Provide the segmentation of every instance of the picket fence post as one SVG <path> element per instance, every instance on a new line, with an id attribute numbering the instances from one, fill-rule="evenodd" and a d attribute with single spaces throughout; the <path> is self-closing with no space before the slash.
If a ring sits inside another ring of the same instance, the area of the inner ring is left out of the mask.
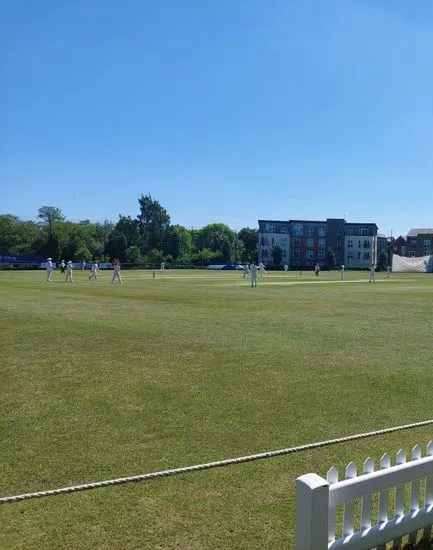
<path id="1" fill-rule="evenodd" d="M 328 517 L 329 495 L 329 483 L 323 478 L 314 473 L 310 473 L 297 478 L 296 483 L 296 550 L 327 550 L 328 546 Z"/>

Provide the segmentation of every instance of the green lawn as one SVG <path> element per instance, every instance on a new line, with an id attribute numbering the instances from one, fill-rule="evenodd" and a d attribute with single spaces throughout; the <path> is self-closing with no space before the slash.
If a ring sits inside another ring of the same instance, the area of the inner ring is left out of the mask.
<path id="1" fill-rule="evenodd" d="M 0 321 L 2 354 L 0 364 L 0 497 L 138 474 L 273 450 L 432 418 L 433 354 L 433 275 L 392 274 L 389 280 L 379 272 L 376 284 L 368 284 L 368 272 L 348 272 L 343 283 L 338 273 L 322 274 L 271 272 L 252 290 L 240 272 L 167 271 L 163 274 L 143 271 L 123 271 L 124 285 L 110 285 L 111 273 L 102 273 L 100 281 L 89 281 L 85 272 L 75 271 L 75 284 L 67 284 L 57 271 L 47 284 L 44 272 L 0 272 Z M 290 455 L 174 477 L 74 494 L 0 505 L 0 548 L 5 549 L 291 549 L 294 545 L 294 492 L 296 476 L 312 471 L 324 475 L 330 466 L 342 468 L 352 459 L 360 465 L 368 455 L 378 460 L 384 451 L 394 455 L 402 447 L 409 451 L 416 442 L 424 447 L 433 436 L 432 426 Z"/>

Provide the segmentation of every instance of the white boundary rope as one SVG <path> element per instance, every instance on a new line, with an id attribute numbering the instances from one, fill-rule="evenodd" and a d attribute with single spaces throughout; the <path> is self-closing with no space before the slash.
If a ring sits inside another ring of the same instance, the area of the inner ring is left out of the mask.
<path id="1" fill-rule="evenodd" d="M 89 490 L 98 488 L 148 480 L 163 477 L 167 477 L 191 472 L 237 464 L 274 457 L 336 444 L 412 428 L 424 426 L 433 424 L 433 419 L 424 421 L 359 434 L 313 443 L 273 451 L 269 451 L 258 454 L 206 463 L 132 476 L 55 489 L 4 497 L 0 497 L 0 504 L 15 502 L 43 497 Z"/>

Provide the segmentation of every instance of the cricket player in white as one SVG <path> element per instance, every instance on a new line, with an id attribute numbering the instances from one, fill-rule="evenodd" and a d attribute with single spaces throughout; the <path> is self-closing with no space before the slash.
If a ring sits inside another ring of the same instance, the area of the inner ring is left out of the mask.
<path id="1" fill-rule="evenodd" d="M 376 278 L 375 270 L 375 266 L 373 263 L 370 270 L 370 278 L 369 282 L 375 282 Z"/>
<path id="2" fill-rule="evenodd" d="M 284 271 L 287 272 L 288 272 L 288 266 L 286 263 L 284 266 Z"/>
<path id="3" fill-rule="evenodd" d="M 250 265 L 251 286 L 252 287 L 257 287 L 257 279 L 258 265 L 257 267 L 253 261 Z"/>
<path id="4" fill-rule="evenodd" d="M 344 272 L 345 268 L 344 263 L 341 267 L 341 280 L 345 279 L 344 278 Z"/>
<path id="5" fill-rule="evenodd" d="M 73 268 L 72 261 L 68 261 L 66 265 L 66 275 L 65 282 L 73 282 Z"/>
<path id="6" fill-rule="evenodd" d="M 266 272 L 264 264 L 261 262 L 260 262 L 258 267 L 258 271 L 260 275 L 262 275 L 266 274 Z"/>
<path id="7" fill-rule="evenodd" d="M 244 267 L 243 274 L 243 278 L 246 278 L 249 274 L 249 266 L 247 262 Z"/>
<path id="8" fill-rule="evenodd" d="M 46 269 L 47 277 L 47 281 L 51 281 L 52 279 L 53 268 L 52 259 L 50 258 L 48 258 L 46 262 Z"/>
<path id="9" fill-rule="evenodd" d="M 165 271 L 165 263 L 163 262 L 161 262 L 160 266 L 160 270 L 161 272 Z"/>
<path id="10" fill-rule="evenodd" d="M 90 281 L 93 277 L 96 281 L 97 280 L 97 276 L 99 272 L 99 267 L 97 262 L 95 262 L 92 264 L 91 271 L 91 276 L 90 274 L 89 279 Z"/>
<path id="11" fill-rule="evenodd" d="M 122 279 L 120 275 L 120 264 L 118 263 L 117 262 L 114 266 L 114 270 L 112 279 L 111 283 L 113 284 L 116 278 L 118 279 L 120 284 L 124 283 L 123 282 Z"/>

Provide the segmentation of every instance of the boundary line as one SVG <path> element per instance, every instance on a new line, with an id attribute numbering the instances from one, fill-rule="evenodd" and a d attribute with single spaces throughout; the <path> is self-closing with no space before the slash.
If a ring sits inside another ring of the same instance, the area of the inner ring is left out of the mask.
<path id="1" fill-rule="evenodd" d="M 433 424 L 433 419 L 414 423 L 343 437 L 273 451 L 269 451 L 257 454 L 189 466 L 138 475 L 96 482 L 73 486 L 5 497 L 0 497 L 0 504 L 15 502 L 26 500 L 76 492 L 85 491 L 98 488 L 148 480 L 163 477 L 167 477 L 192 472 L 248 462 L 317 448 L 339 443 L 356 440 L 397 431 L 429 425 Z"/>

